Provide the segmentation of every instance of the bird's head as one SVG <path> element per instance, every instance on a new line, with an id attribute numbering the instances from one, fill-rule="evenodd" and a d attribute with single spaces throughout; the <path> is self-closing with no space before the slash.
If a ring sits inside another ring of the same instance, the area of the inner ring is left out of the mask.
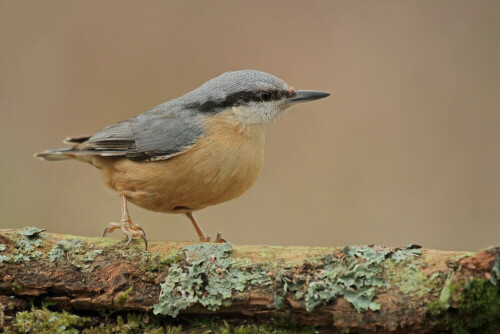
<path id="1" fill-rule="evenodd" d="M 282 80 L 268 73 L 252 70 L 240 70 L 242 71 L 227 72 L 207 82 L 198 88 L 184 96 L 185 107 L 195 110 L 200 113 L 215 114 L 230 110 L 236 121 L 246 124 L 269 125 L 297 103 L 312 101 L 329 96 L 331 93 L 316 91 L 296 90 Z"/>

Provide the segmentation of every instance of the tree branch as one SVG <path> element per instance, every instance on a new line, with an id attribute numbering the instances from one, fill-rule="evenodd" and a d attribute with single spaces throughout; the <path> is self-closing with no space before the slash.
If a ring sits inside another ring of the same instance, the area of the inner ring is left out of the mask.
<path id="1" fill-rule="evenodd" d="M 123 251 L 123 241 L 103 238 L 86 238 L 46 233 L 34 227 L 22 230 L 1 230 L 0 235 L 0 301 L 7 317 L 30 308 L 29 300 L 51 302 L 54 308 L 75 312 L 104 309 L 149 312 L 157 315 L 178 316 L 216 315 L 223 319 L 251 318 L 257 321 L 282 318 L 291 319 L 301 325 L 313 325 L 331 332 L 388 333 L 431 333 L 461 329 L 480 332 L 499 328 L 500 314 L 500 247 L 492 248 L 476 253 L 430 250 L 411 245 L 401 248 L 387 248 L 379 246 L 352 246 L 343 248 L 260 246 L 241 246 L 226 244 L 200 244 L 184 242 L 151 242 L 147 253 L 138 240 Z"/>

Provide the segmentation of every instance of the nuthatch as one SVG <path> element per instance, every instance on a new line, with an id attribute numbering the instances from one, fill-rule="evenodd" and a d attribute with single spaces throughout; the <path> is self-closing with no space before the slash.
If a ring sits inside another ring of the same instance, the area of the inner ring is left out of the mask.
<path id="1" fill-rule="evenodd" d="M 114 124 L 91 136 L 66 138 L 65 142 L 74 146 L 46 151 L 35 155 L 40 158 L 53 161 L 73 158 L 93 165 L 102 171 L 106 184 L 122 196 L 122 217 L 119 223 L 110 222 L 103 235 L 120 227 L 128 237 L 127 247 L 132 238 L 141 237 L 148 248 L 144 230 L 137 224 L 133 225 L 127 209 L 127 201 L 149 210 L 170 213 L 184 213 L 190 219 L 202 242 L 210 240 L 199 227 L 191 212 L 239 197 L 255 183 L 263 162 L 265 137 L 268 127 L 295 104 L 320 99 L 331 95 L 325 92 L 301 90 L 295 90 L 282 80 L 270 74 L 253 70 L 244 70 L 224 73 L 185 95 L 162 104 L 136 117 Z M 217 241 L 224 241 L 218 233 Z"/>

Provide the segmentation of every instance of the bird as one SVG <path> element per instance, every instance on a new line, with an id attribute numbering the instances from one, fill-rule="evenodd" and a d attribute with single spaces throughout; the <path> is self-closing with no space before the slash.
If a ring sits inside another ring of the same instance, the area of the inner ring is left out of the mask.
<path id="1" fill-rule="evenodd" d="M 110 222 L 105 229 L 103 236 L 120 228 L 128 238 L 124 248 L 135 238 L 143 238 L 147 251 L 148 243 L 142 226 L 133 223 L 128 211 L 128 202 L 152 211 L 186 215 L 197 232 L 200 242 L 210 242 L 210 238 L 202 231 L 193 215 L 195 211 L 239 197 L 255 183 L 263 163 L 266 133 L 271 125 L 297 104 L 327 97 L 331 93 L 311 90 L 297 90 L 272 74 L 255 70 L 241 70 L 223 73 L 184 95 L 159 105 L 135 117 L 107 126 L 101 131 L 89 136 L 68 137 L 64 141 L 69 147 L 47 150 L 34 156 L 49 161 L 74 160 L 89 163 L 101 171 L 105 184 L 118 193 L 121 198 L 121 222 Z M 225 242 L 219 232 L 214 242 Z"/>

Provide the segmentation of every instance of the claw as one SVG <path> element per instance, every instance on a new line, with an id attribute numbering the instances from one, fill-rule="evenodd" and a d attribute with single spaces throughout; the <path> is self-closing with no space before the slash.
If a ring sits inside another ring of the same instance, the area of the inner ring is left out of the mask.
<path id="1" fill-rule="evenodd" d="M 132 233 L 131 235 L 130 233 L 129 238 L 127 242 L 123 248 L 123 249 L 127 248 L 128 244 L 129 245 L 133 238 Z"/>
<path id="2" fill-rule="evenodd" d="M 142 234 L 141 236 L 144 241 L 145 245 L 145 250 L 149 249 L 148 248 L 148 245 L 147 240 L 145 234 Z"/>
<path id="3" fill-rule="evenodd" d="M 127 226 L 123 231 L 129 238 L 125 246 L 123 247 L 125 248 L 130 244 L 133 238 L 140 237 L 144 240 L 146 251 L 147 249 L 147 240 L 145 236 L 145 232 L 144 231 L 139 225 L 135 224 L 134 226 Z"/>
<path id="4" fill-rule="evenodd" d="M 137 237 L 138 235 L 144 240 L 145 244 L 145 248 L 147 251 L 148 243 L 147 245 L 147 240 L 145 234 L 145 233 L 142 227 L 136 224 L 133 226 L 133 230 L 138 230 L 140 231 L 135 231 L 133 234 L 134 237 Z"/>
<path id="5" fill-rule="evenodd" d="M 121 227 L 123 225 L 120 223 L 110 222 L 107 227 L 106 227 L 104 231 L 103 236 L 104 237 L 106 236 L 108 232 L 110 233 L 112 232 L 116 229 Z"/>

